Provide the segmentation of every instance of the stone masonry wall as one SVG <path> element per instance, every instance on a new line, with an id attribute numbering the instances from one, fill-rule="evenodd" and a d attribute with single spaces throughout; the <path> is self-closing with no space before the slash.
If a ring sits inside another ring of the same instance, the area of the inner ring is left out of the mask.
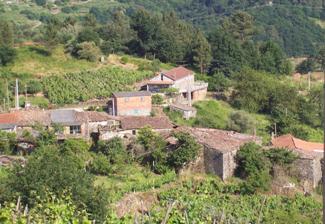
<path id="1" fill-rule="evenodd" d="M 207 89 L 201 89 L 203 90 L 198 90 L 193 92 L 193 102 L 201 100 L 204 100 L 207 94 Z"/>

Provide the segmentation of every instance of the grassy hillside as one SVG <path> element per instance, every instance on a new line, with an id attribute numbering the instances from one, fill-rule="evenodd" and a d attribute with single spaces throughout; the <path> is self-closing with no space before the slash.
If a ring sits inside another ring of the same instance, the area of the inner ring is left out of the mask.
<path id="1" fill-rule="evenodd" d="M 6 67 L 6 69 L 16 73 L 28 73 L 37 76 L 41 76 L 53 74 L 60 74 L 70 72 L 75 72 L 88 69 L 94 69 L 103 66 L 99 63 L 86 61 L 87 60 L 79 60 L 74 58 L 69 55 L 64 53 L 64 49 L 63 46 L 60 46 L 55 49 L 51 55 L 42 47 L 28 46 L 24 47 L 17 48 L 17 58 L 14 63 Z"/>
<path id="2" fill-rule="evenodd" d="M 228 124 L 231 113 L 236 111 L 236 109 L 232 108 L 229 104 L 223 101 L 213 100 L 208 100 L 206 101 L 201 101 L 194 104 L 194 106 L 197 110 L 197 114 L 196 118 L 192 118 L 189 120 L 184 120 L 179 113 L 175 112 L 166 111 L 170 118 L 176 123 L 180 125 L 186 125 L 196 127 L 203 127 L 221 129 L 228 129 Z M 266 142 L 270 140 L 270 131 L 268 130 L 271 124 L 270 120 L 267 116 L 258 114 L 249 114 L 256 122 L 256 129 L 257 135 L 263 137 L 263 140 Z M 253 131 L 251 129 L 251 134 Z"/>

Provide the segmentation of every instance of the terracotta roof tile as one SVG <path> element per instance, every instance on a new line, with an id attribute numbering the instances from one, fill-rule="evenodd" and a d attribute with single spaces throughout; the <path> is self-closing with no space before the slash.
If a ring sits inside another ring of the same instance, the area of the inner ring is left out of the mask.
<path id="1" fill-rule="evenodd" d="M 280 136 L 272 140 L 272 144 L 274 147 L 285 148 L 293 150 L 301 150 L 307 152 L 323 152 L 324 150 L 324 144 L 321 143 L 309 142 L 296 138 L 293 136 L 289 134 L 281 136 Z"/>
<path id="2" fill-rule="evenodd" d="M 8 113 L 0 114 L 0 124 L 16 124 L 18 121 L 18 113 L 16 112 L 12 113 Z"/>
<path id="3" fill-rule="evenodd" d="M 182 66 L 178 66 L 180 67 L 177 67 L 165 72 L 162 72 L 162 74 L 163 74 L 169 78 L 175 81 L 183 78 L 190 75 L 194 74 L 194 72 Z"/>
<path id="4" fill-rule="evenodd" d="M 154 129 L 172 129 L 173 127 L 172 123 L 170 121 L 167 117 L 136 117 L 130 116 L 132 117 L 121 117 L 121 128 L 124 130 L 129 130 L 142 128 L 146 126 L 149 126 Z"/>

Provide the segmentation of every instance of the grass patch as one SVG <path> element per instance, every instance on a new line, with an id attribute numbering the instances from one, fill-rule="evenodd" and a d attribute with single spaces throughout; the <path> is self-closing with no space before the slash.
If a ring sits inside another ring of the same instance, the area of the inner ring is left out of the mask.
<path id="1" fill-rule="evenodd" d="M 173 172 L 169 172 L 163 175 L 158 175 L 153 173 L 148 169 L 139 165 L 134 163 L 135 164 L 126 165 L 119 171 L 115 174 L 108 176 L 96 176 L 95 185 L 98 186 L 102 186 L 109 191 L 109 197 L 112 202 L 120 199 L 125 193 L 139 191 L 146 191 L 150 189 L 159 188 L 164 184 L 175 181 L 176 179 L 176 174 Z"/>
<path id="2" fill-rule="evenodd" d="M 48 52 L 45 48 L 32 46 L 33 47 L 22 47 L 17 49 L 17 58 L 13 64 L 6 67 L 15 73 L 29 73 L 36 76 L 41 76 L 53 74 L 57 74 L 71 72 L 76 72 L 81 70 L 97 68 L 101 65 L 99 63 L 89 62 L 85 60 L 79 60 L 74 58 L 69 55 L 64 53 L 64 46 L 59 46 L 53 51 L 50 56 Z"/>
<path id="3" fill-rule="evenodd" d="M 48 99 L 44 97 L 40 96 L 28 96 L 27 101 L 31 103 L 32 106 L 38 106 L 36 107 L 47 109 L 50 103 Z M 20 101 L 19 99 L 20 105 L 21 107 L 25 106 L 25 97 L 20 97 Z"/>
<path id="4" fill-rule="evenodd" d="M 232 108 L 229 104 L 223 101 L 215 100 L 207 100 L 205 101 L 195 102 L 194 106 L 197 110 L 197 114 L 196 118 L 192 118 L 188 120 L 183 119 L 181 114 L 173 111 L 165 110 L 165 112 L 173 122 L 179 125 L 183 125 L 187 126 L 209 128 L 221 129 L 228 130 L 228 121 L 231 113 L 237 110 Z M 272 125 L 268 116 L 259 114 L 250 114 L 256 122 L 256 134 L 262 137 L 264 142 L 268 142 L 270 139 L 269 127 Z"/>

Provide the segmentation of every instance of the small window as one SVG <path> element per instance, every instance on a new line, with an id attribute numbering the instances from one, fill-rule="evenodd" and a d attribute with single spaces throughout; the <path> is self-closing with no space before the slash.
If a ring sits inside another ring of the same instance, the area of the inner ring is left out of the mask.
<path id="1" fill-rule="evenodd" d="M 81 129 L 80 125 L 72 125 L 74 126 L 70 126 L 70 134 L 81 134 Z"/>
<path id="2" fill-rule="evenodd" d="M 140 99 L 142 103 L 144 101 L 144 97 L 142 97 Z"/>
<path id="3" fill-rule="evenodd" d="M 132 134 L 135 135 L 136 135 L 136 130 L 132 130 Z"/>
<path id="4" fill-rule="evenodd" d="M 161 74 L 161 81 L 163 81 L 163 74 Z"/>
<path id="5" fill-rule="evenodd" d="M 129 100 L 129 98 L 127 97 L 123 99 L 126 101 L 124 102 L 128 102 Z"/>

